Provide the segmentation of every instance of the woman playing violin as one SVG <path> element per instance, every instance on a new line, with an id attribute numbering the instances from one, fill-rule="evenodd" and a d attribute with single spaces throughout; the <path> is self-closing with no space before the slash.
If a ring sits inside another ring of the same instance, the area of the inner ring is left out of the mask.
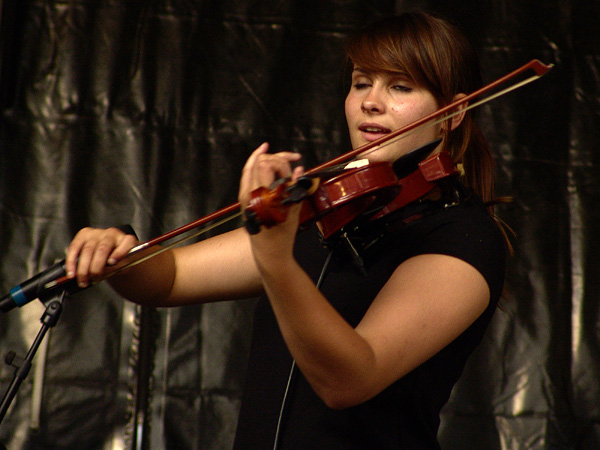
<path id="1" fill-rule="evenodd" d="M 399 211 L 348 229 L 344 236 L 324 244 L 314 227 L 298 232 L 300 205 L 291 206 L 286 221 L 251 235 L 243 228 L 204 241 L 165 252 L 110 279 L 112 286 L 127 299 L 149 305 L 172 306 L 264 296 L 257 306 L 249 366 L 235 444 L 238 449 L 436 449 L 439 414 L 473 349 L 478 345 L 496 307 L 502 289 L 505 264 L 505 240 L 484 202 L 492 200 L 492 160 L 487 144 L 467 111 L 383 147 L 376 147 L 360 156 L 371 161 L 394 161 L 414 149 L 441 137 L 435 152 L 446 151 L 463 167 L 460 201 L 450 206 L 442 199 L 423 199 L 418 215 L 408 216 Z M 355 149 L 430 113 L 477 89 L 480 83 L 478 64 L 472 49 L 460 32 L 443 20 L 421 13 L 410 13 L 374 23 L 350 38 L 346 47 L 353 71 L 345 109 L 352 144 Z M 67 251 L 66 270 L 82 286 L 102 277 L 107 266 L 117 264 L 138 241 L 114 228 L 104 230 L 87 228 L 77 234 Z M 254 190 L 287 176 L 295 180 L 304 173 L 302 167 L 291 168 L 300 156 L 292 152 L 270 153 L 264 143 L 248 159 L 240 180 L 239 201 L 244 208 Z"/>

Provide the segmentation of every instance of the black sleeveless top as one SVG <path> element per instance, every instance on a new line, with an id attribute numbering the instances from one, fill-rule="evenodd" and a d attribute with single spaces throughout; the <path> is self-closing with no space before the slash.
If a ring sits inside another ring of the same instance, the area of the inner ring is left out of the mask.
<path id="1" fill-rule="evenodd" d="M 415 255 L 432 253 L 449 255 L 462 259 L 480 271 L 489 285 L 491 298 L 487 309 L 464 333 L 429 360 L 365 403 L 343 410 L 331 410 L 318 398 L 297 368 L 287 388 L 293 361 L 284 343 L 267 298 L 257 304 L 246 383 L 234 446 L 236 450 L 273 449 L 276 435 L 279 428 L 277 449 L 325 449 L 329 450 L 402 449 L 439 449 L 437 438 L 440 411 L 447 401 L 468 357 L 480 342 L 495 309 L 503 287 L 505 267 L 505 246 L 502 234 L 477 197 L 471 196 L 469 200 L 402 226 L 392 223 L 384 237 L 371 244 L 375 232 L 353 236 L 353 242 L 359 250 L 364 267 L 358 270 L 346 246 L 341 244 L 335 248 L 321 287 L 323 294 L 351 325 L 356 326 L 377 294 L 399 264 Z M 298 233 L 295 257 L 314 281 L 318 279 L 330 250 L 323 246 L 315 229 Z"/>

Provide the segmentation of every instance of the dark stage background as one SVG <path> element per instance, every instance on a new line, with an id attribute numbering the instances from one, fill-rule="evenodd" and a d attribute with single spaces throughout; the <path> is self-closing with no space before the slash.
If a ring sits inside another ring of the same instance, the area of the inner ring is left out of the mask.
<path id="1" fill-rule="evenodd" d="M 345 94 L 340 46 L 348 31 L 374 17 L 412 8 L 427 8 L 457 21 L 478 47 L 487 83 L 535 58 L 556 66 L 544 79 L 479 108 L 481 124 L 490 139 L 498 164 L 498 193 L 514 195 L 515 201 L 498 211 L 515 231 L 515 254 L 510 263 L 507 295 L 483 344 L 471 360 L 444 413 L 441 439 L 445 450 L 599 449 L 600 445 L 600 308 L 599 304 L 600 160 L 599 102 L 600 90 L 600 3 L 596 0 L 361 1 L 357 0 L 3 0 L 1 20 L 0 127 L 0 281 L 3 293 L 63 257 L 65 247 L 79 227 L 132 224 L 142 239 L 152 238 L 234 202 L 241 167 L 251 150 L 267 139 L 274 149 L 303 152 L 309 167 L 349 149 L 341 106 Z M 8 449 L 230 449 L 244 373 L 253 301 L 172 309 L 140 308 L 114 295 L 105 283 L 68 298 L 59 324 L 49 333 L 36 357 L 36 363 L 0 427 L 0 440 Z M 37 301 L 0 316 L 0 354 L 12 350 L 23 357 L 39 329 L 43 306 Z M 5 392 L 14 372 L 4 364 L 0 367 L 0 389 Z"/>

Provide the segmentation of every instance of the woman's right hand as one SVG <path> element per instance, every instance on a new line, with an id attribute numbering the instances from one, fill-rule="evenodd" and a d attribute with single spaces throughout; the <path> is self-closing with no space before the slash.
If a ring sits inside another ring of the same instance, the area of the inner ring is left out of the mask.
<path id="1" fill-rule="evenodd" d="M 68 247 L 65 263 L 66 272 L 68 277 L 77 278 L 78 286 L 85 289 L 91 282 L 101 280 L 108 266 L 113 266 L 123 259 L 138 242 L 135 236 L 126 233 L 116 228 L 101 229 L 87 227 L 78 232 Z"/>

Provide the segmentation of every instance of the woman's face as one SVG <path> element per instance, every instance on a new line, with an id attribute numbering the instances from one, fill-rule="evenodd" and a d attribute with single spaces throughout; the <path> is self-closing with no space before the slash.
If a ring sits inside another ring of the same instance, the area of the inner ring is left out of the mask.
<path id="1" fill-rule="evenodd" d="M 436 111 L 438 107 L 436 100 L 428 90 L 418 87 L 406 79 L 396 74 L 381 72 L 372 73 L 355 67 L 352 74 L 352 84 L 345 102 L 345 110 L 351 142 L 354 149 L 376 140 L 391 132 L 407 125 L 423 117 Z M 373 161 L 394 161 L 405 154 L 440 137 L 441 133 L 441 123 L 431 127 L 425 127 L 414 133 L 400 139 L 392 144 L 370 150 L 358 156 Z"/>

